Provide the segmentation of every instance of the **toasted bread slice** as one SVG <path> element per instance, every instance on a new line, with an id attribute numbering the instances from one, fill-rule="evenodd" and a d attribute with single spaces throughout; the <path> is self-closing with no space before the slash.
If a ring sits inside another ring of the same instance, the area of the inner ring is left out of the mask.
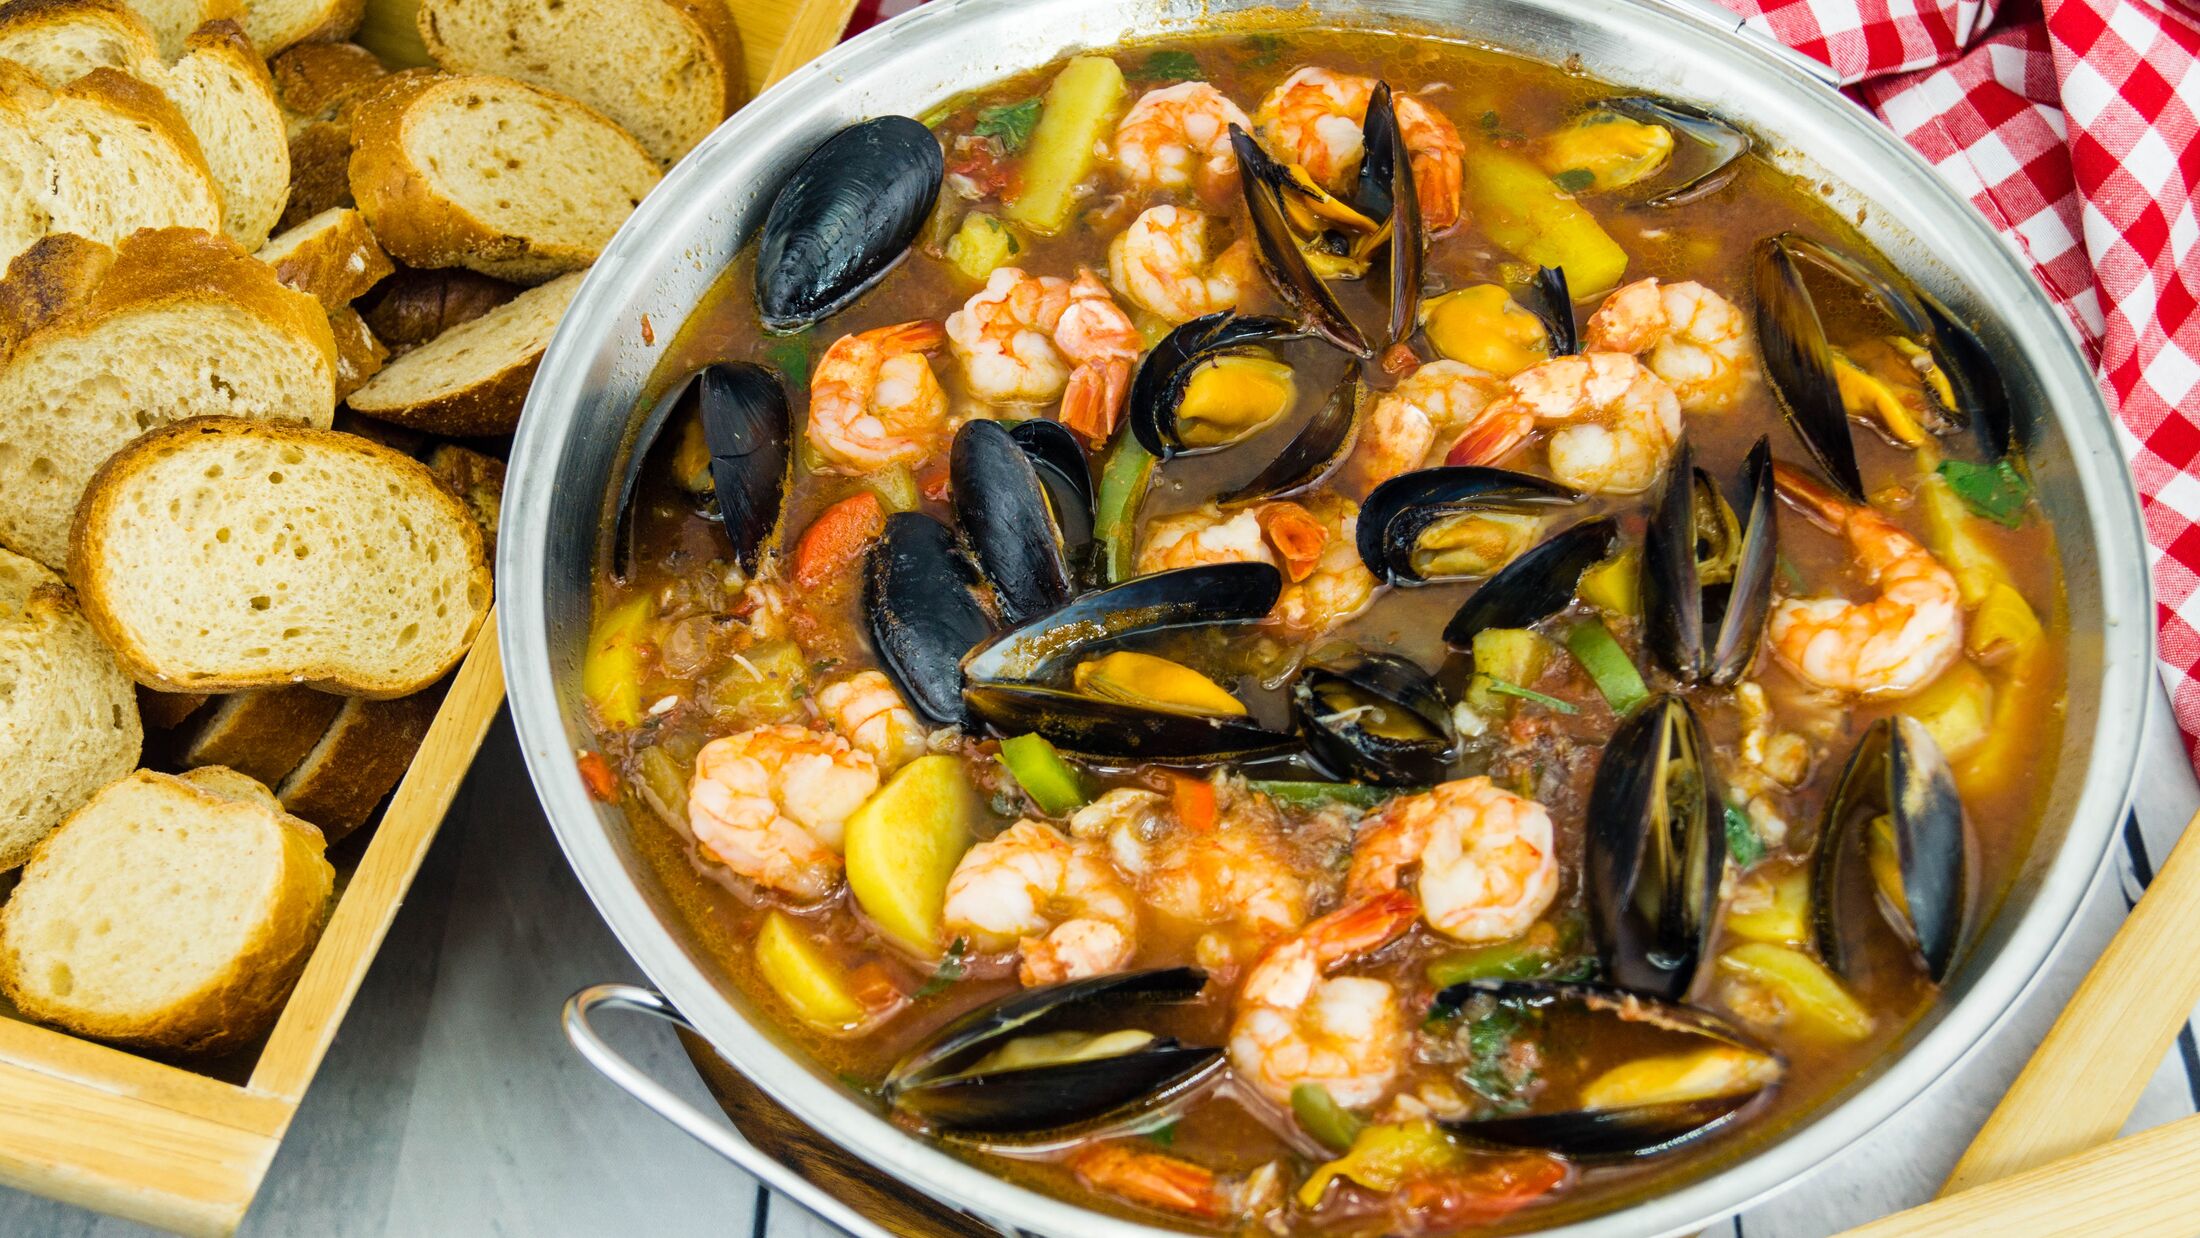
<path id="1" fill-rule="evenodd" d="M 224 690 L 304 684 L 348 695 L 397 697 L 426 688 L 458 662 L 487 615 L 491 584 L 481 534 L 470 513 L 421 463 L 366 440 L 325 430 L 228 418 L 199 418 L 152 432 L 118 453 L 88 486 L 71 535 L 70 572 L 89 618 L 135 680 L 165 690 Z"/>
<path id="2" fill-rule="evenodd" d="M 0 550 L 0 767 L 8 771 L 0 784 L 0 873 L 20 866 L 43 837 L 102 786 L 130 771 L 139 758 L 143 736 L 135 698 L 128 680 L 80 612 L 74 596 L 54 573 L 27 558 Z"/>
<path id="3" fill-rule="evenodd" d="M 288 203 L 277 227 L 287 231 L 330 209 L 355 207 L 349 176 L 351 141 L 349 125 L 317 121 L 307 124 L 291 137 L 288 151 L 292 174 Z"/>
<path id="4" fill-rule="evenodd" d="M 506 466 L 504 461 L 453 443 L 444 443 L 436 446 L 427 456 L 426 463 L 441 481 L 464 500 L 482 528 L 487 552 L 494 562 Z"/>
<path id="5" fill-rule="evenodd" d="M 479 318 L 522 292 L 522 286 L 462 268 L 423 270 L 402 268 L 357 306 L 378 339 L 389 348 L 392 356 L 401 356 L 463 323 Z"/>
<path id="6" fill-rule="evenodd" d="M 450 70 L 503 75 L 566 95 L 600 111 L 631 133 L 660 163 L 675 163 L 714 129 L 746 96 L 740 36 L 722 0 L 421 0 L 416 18 L 426 48 L 437 63 Z"/>
<path id="7" fill-rule="evenodd" d="M 328 319 L 337 354 L 336 395 L 339 401 L 347 399 L 381 370 L 389 358 L 389 351 L 374 335 L 360 314 L 349 307 L 329 309 Z"/>
<path id="8" fill-rule="evenodd" d="M 271 1027 L 326 923 L 334 875 L 316 828 L 258 800 L 231 779 L 184 779 L 142 769 L 104 787 L 41 844 L 0 916 L 0 988 L 25 1015 L 86 1036 L 151 1050 L 200 1055 L 242 1046 Z"/>
<path id="9" fill-rule="evenodd" d="M 394 700 L 349 700 L 320 740 L 275 792 L 288 811 L 317 825 L 333 844 L 363 825 L 407 771 L 436 713 L 442 693 L 430 691 Z"/>
<path id="10" fill-rule="evenodd" d="M 112 250 L 71 236 L 46 237 L 10 266 L 0 285 L 0 543 L 56 567 L 65 560 L 69 519 L 88 480 L 107 457 L 148 427 L 204 413 L 293 420 L 326 427 L 333 413 L 335 356 L 326 313 L 316 299 L 282 286 L 270 269 L 218 234 L 171 228 L 137 233 Z"/>
<path id="11" fill-rule="evenodd" d="M 244 29 L 263 56 L 273 56 L 299 43 L 348 39 L 358 28 L 365 9 L 365 0 L 247 0 L 241 19 Z"/>
<path id="12" fill-rule="evenodd" d="M 389 363 L 381 372 L 350 396 L 349 405 L 356 412 L 440 434 L 463 436 L 506 434 L 517 426 L 522 405 L 541 358 L 584 273 L 575 272 L 530 290 L 484 315 L 452 329 Z"/>
<path id="13" fill-rule="evenodd" d="M 269 240 L 255 256 L 272 267 L 278 278 L 287 286 L 317 297 L 328 309 L 347 306 L 393 272 L 393 266 L 357 210 L 338 208 L 323 212 Z"/>
<path id="14" fill-rule="evenodd" d="M 300 44 L 269 58 L 268 66 L 280 103 L 290 118 L 293 136 L 308 123 L 335 121 L 346 103 L 389 74 L 375 54 L 353 43 L 316 42 Z"/>
<path id="15" fill-rule="evenodd" d="M 226 766 L 272 787 L 293 770 L 335 718 L 344 699 L 301 686 L 292 685 L 226 695 L 197 725 L 182 753 L 183 764 L 193 767 Z"/>
<path id="16" fill-rule="evenodd" d="M 459 266 L 533 284 L 588 265 L 660 176 L 657 162 L 625 130 L 582 103 L 505 78 L 415 70 L 394 75 L 355 105 L 349 174 L 353 197 L 390 254 L 414 267 Z"/>

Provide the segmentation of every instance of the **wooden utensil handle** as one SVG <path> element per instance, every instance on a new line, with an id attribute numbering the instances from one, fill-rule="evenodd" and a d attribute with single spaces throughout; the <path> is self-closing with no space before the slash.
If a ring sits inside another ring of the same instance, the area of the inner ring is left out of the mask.
<path id="1" fill-rule="evenodd" d="M 2196 815 L 2145 895 L 2123 924 L 1957 1166 L 1941 1193 L 1947 1196 L 2107 1142 L 2115 1137 L 2200 997 L 2200 817 Z"/>
<path id="2" fill-rule="evenodd" d="M 1845 1233 L 1839 1238 L 1970 1238 L 1987 1233 L 1996 1238 L 2061 1238 L 2072 1234 L 2093 1238 L 2190 1238 L 2197 1216 L 2189 1184 L 2200 1178 L 2200 1115 L 2196 1115 L 1899 1213 Z"/>
<path id="3" fill-rule="evenodd" d="M 764 87 L 768 87 L 823 53 L 839 42 L 858 0 L 814 0 L 798 10 L 771 62 Z"/>

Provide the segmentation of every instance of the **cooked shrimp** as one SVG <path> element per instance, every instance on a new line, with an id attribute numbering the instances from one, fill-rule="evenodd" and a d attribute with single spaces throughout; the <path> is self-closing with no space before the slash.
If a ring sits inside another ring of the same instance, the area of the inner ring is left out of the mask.
<path id="1" fill-rule="evenodd" d="M 1212 504 L 1152 521 L 1136 561 L 1140 573 L 1229 562 L 1264 562 L 1285 571 L 1286 584 L 1269 619 L 1294 636 L 1316 635 L 1360 613 L 1372 601 L 1378 582 L 1359 559 L 1355 539 L 1358 507 L 1348 499 L 1326 492 L 1295 501 L 1276 501 L 1224 512 Z"/>
<path id="2" fill-rule="evenodd" d="M 1175 324 L 1237 305 L 1242 289 L 1250 285 L 1256 273 L 1249 241 L 1240 237 L 1210 261 L 1208 250 L 1209 217 L 1197 211 L 1164 204 L 1146 210 L 1112 241 L 1109 250 L 1110 276 L 1116 288 L 1133 303 Z"/>
<path id="3" fill-rule="evenodd" d="M 1221 1174 L 1190 1161 L 1122 1142 L 1088 1145 L 1073 1154 L 1068 1163 L 1086 1187 L 1152 1207 L 1183 1213 L 1210 1221 L 1249 1220 L 1272 1211 L 1282 1202 L 1281 1165 L 1271 1161 L 1245 1174 Z"/>
<path id="4" fill-rule="evenodd" d="M 1366 428 L 1355 450 L 1352 468 L 1357 484 L 1368 490 L 1393 477 L 1427 466 L 1436 452 L 1447 446 L 1505 390 L 1502 381 L 1472 366 L 1453 360 L 1437 360 L 1421 366 L 1377 400 L 1369 414 Z"/>
<path id="5" fill-rule="evenodd" d="M 815 699 L 829 724 L 856 747 L 872 756 L 882 772 L 891 772 L 926 752 L 928 735 L 915 714 L 903 700 L 887 676 L 876 670 L 866 670 L 829 682 L 819 689 Z"/>
<path id="6" fill-rule="evenodd" d="M 1896 697 L 1912 694 L 1930 684 L 1961 655 L 1965 628 L 1956 578 L 1922 544 L 1870 507 L 1851 503 L 1790 466 L 1776 462 L 1773 473 L 1780 495 L 1820 527 L 1845 538 L 1866 581 L 1879 589 L 1876 595 L 1861 603 L 1837 596 L 1780 598 L 1774 605 L 1766 633 L 1777 660 L 1805 681 L 1825 689 L 1867 696 Z"/>
<path id="7" fill-rule="evenodd" d="M 1335 911 L 1271 947 L 1251 969 L 1239 993 L 1228 1046 L 1235 1071 L 1273 1100 L 1287 1104 L 1294 1086 L 1319 1083 L 1344 1107 L 1361 1108 L 1380 1102 L 1404 1063 L 1407 1049 L 1406 1017 L 1396 990 L 1388 982 L 1371 977 L 1331 976 L 1327 973 L 1396 939 L 1410 928 L 1416 912 L 1411 895 L 1397 890 Z"/>
<path id="8" fill-rule="evenodd" d="M 1257 120 L 1268 148 L 1284 161 L 1301 164 L 1317 180 L 1334 190 L 1341 190 L 1363 154 L 1363 122 L 1377 79 L 1308 66 L 1299 68 L 1274 89 L 1262 103 Z M 1455 127 L 1441 114 L 1412 96 L 1394 95 L 1394 107 L 1414 175 L 1423 220 L 1432 231 L 1448 228 L 1460 221 L 1464 145 Z"/>
<path id="9" fill-rule="evenodd" d="M 967 937 L 977 949 L 987 952 L 1016 947 L 1021 953 L 1019 977 L 1026 986 L 1037 986 L 1116 971 L 1128 964 L 1137 946 L 1137 911 L 1130 890 L 1104 858 L 1039 821 L 1021 820 L 994 838 L 973 847 L 963 856 L 948 883 L 942 921 L 947 935 Z"/>
<path id="10" fill-rule="evenodd" d="M 1113 149 L 1115 162 L 1131 185 L 1148 190 L 1180 190 L 1193 186 L 1201 199 L 1218 207 L 1228 204 L 1237 191 L 1238 164 L 1228 131 L 1233 124 L 1249 132 L 1253 126 L 1239 107 L 1211 85 L 1200 81 L 1189 81 L 1148 91 L 1129 108 L 1117 126 Z"/>
<path id="11" fill-rule="evenodd" d="M 1061 396 L 1060 420 L 1094 443 L 1111 435 L 1144 340 L 1095 274 L 1082 268 L 1074 282 L 1050 276 L 1030 276 L 1015 267 L 994 269 L 985 287 L 945 320 L 948 343 L 963 365 L 969 390 L 977 398 L 993 404 L 1043 404 Z"/>
<path id="12" fill-rule="evenodd" d="M 1749 340 L 1743 315 L 1732 303 L 1694 280 L 1661 285 L 1656 278 L 1646 278 L 1622 287 L 1611 294 L 1586 323 L 1583 338 L 1586 349 L 1643 355 L 1647 367 L 1673 389 L 1683 412 L 1717 412 L 1729 408 L 1738 397 L 1750 371 Z"/>
<path id="13" fill-rule="evenodd" d="M 879 771 L 870 754 L 853 749 L 846 739 L 802 726 L 781 723 L 713 739 L 700 750 L 688 789 L 689 824 L 706 855 L 764 886 L 812 901 L 826 897 L 837 883 L 841 869 L 840 851 L 844 821 L 878 789 Z"/>
<path id="14" fill-rule="evenodd" d="M 807 436 L 831 472 L 860 475 L 899 464 L 920 464 L 943 446 L 948 420 L 948 401 L 925 355 L 946 341 L 940 323 L 912 321 L 840 337 L 829 347 L 817 365 L 812 380 Z"/>
<path id="15" fill-rule="evenodd" d="M 1347 883 L 1347 897 L 1365 898 L 1400 888 L 1406 869 L 1419 866 L 1415 889 L 1423 916 L 1432 927 L 1464 942 L 1503 941 L 1527 931 L 1549 907 L 1557 894 L 1559 875 L 1552 822 L 1543 804 L 1501 789 L 1484 776 L 1440 784 L 1426 792 L 1392 799 L 1364 825 L 1356 841 Z"/>
<path id="16" fill-rule="evenodd" d="M 1449 464 L 1491 464 L 1508 454 L 1539 427 L 1554 427 L 1547 446 L 1551 475 L 1560 482 L 1591 493 L 1634 494 L 1649 488 L 1661 473 L 1683 426 L 1680 408 L 1672 389 L 1634 357 L 1626 353 L 1597 352 L 1561 357 L 1530 367 L 1508 381 L 1506 396 L 1486 408 L 1448 453 Z"/>

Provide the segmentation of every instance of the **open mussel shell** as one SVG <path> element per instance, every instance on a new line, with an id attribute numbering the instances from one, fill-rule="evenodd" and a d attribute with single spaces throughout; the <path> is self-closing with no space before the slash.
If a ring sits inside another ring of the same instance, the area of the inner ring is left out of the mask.
<path id="1" fill-rule="evenodd" d="M 971 682 L 963 691 L 970 714 L 1004 734 L 1037 733 L 1064 752 L 1095 763 L 1200 766 L 1265 758 L 1295 751 L 1302 746 L 1297 735 L 1265 729 L 1251 716 L 1184 712 L 1106 699 L 1066 689 L 1033 683 Z"/>
<path id="2" fill-rule="evenodd" d="M 1298 244 L 1280 196 L 1288 174 L 1240 128 L 1232 124 L 1230 134 L 1241 172 L 1240 180 L 1255 239 L 1259 265 L 1277 295 L 1299 315 L 1305 330 L 1322 338 L 1355 357 L 1366 359 L 1374 350 L 1320 277 L 1313 271 Z"/>
<path id="3" fill-rule="evenodd" d="M 1266 563 L 1226 563 L 1179 569 L 1136 577 L 1121 584 L 1082 595 L 1065 606 L 1012 629 L 970 653 L 963 669 L 971 682 L 1031 682 L 1054 679 L 1072 662 L 1130 638 L 1178 628 L 1259 620 L 1272 610 L 1282 590 L 1282 573 Z"/>
<path id="4" fill-rule="evenodd" d="M 992 623 L 976 595 L 977 578 L 946 525 L 922 513 L 904 512 L 889 516 L 883 536 L 867 555 L 862 599 L 875 651 L 885 671 L 915 710 L 934 725 L 958 725 L 964 721 L 962 658 L 991 635 Z"/>
<path id="5" fill-rule="evenodd" d="M 1427 242 L 1408 153 L 1399 127 L 1388 82 L 1379 82 L 1363 120 L 1363 154 L 1355 191 L 1355 203 L 1372 217 L 1390 222 L 1388 293 L 1389 318 L 1386 344 L 1394 347 L 1405 342 L 1416 327 L 1425 264 Z M 1385 210 L 1368 211 L 1379 199 Z"/>
<path id="6" fill-rule="evenodd" d="M 1553 357 L 1577 355 L 1580 351 L 1580 337 L 1570 290 L 1563 268 L 1542 266 L 1537 269 L 1522 299 L 1522 304 L 1544 324 L 1548 339 L 1549 355 Z"/>
<path id="7" fill-rule="evenodd" d="M 1056 517 L 1055 503 L 1031 457 L 1003 424 L 978 418 L 965 423 L 957 432 L 950 451 L 951 494 L 955 517 L 982 578 L 993 587 L 996 606 L 1004 622 L 1018 624 L 1066 604 L 1075 593 L 1076 582 L 1064 533 Z"/>
<path id="8" fill-rule="evenodd" d="M 1367 569 L 1388 584 L 1418 585 L 1490 576 L 1504 566 L 1502 560 L 1489 563 L 1480 570 L 1455 573 L 1431 573 L 1423 571 L 1427 538 L 1459 521 L 1475 519 L 1479 515 L 1510 517 L 1548 513 L 1581 502 L 1582 494 L 1545 478 L 1484 466 L 1445 466 L 1401 474 L 1376 487 L 1361 506 L 1355 530 L 1355 544 Z"/>
<path id="9" fill-rule="evenodd" d="M 1732 180 L 1753 143 L 1747 133 L 1712 113 L 1679 102 L 1648 96 L 1629 96 L 1598 101 L 1588 109 L 1591 115 L 1603 111 L 1638 123 L 1662 126 L 1674 135 L 1674 147 L 1664 164 L 1649 176 L 1613 191 L 1622 200 L 1649 207 L 1669 207 L 1690 203 L 1720 189 Z"/>
<path id="10" fill-rule="evenodd" d="M 1605 745 L 1590 794 L 1586 873 L 1591 916 L 1608 975 L 1622 987 L 1675 1000 L 1686 994 L 1709 944 L 1726 857 L 1723 802 L 1710 744 L 1694 711 L 1680 695 L 1660 694 L 1630 713 Z"/>
<path id="11" fill-rule="evenodd" d="M 1196 445 L 1186 438 L 1178 416 L 1194 378 L 1206 363 L 1268 344 L 1302 338 L 1302 331 L 1278 318 L 1237 315 L 1227 310 L 1186 321 L 1172 330 L 1140 361 L 1127 398 L 1130 429 L 1142 448 L 1159 460 L 1220 450 L 1231 442 Z"/>
<path id="12" fill-rule="evenodd" d="M 1858 860 L 1866 860 L 1881 916 L 1912 948 L 1925 973 L 1936 983 L 1944 980 L 1962 942 L 1969 897 L 1967 878 L 1969 842 L 1962 804 L 1946 759 L 1925 725 L 1903 714 L 1877 720 L 1860 740 L 1826 804 L 1812 877 L 1815 943 L 1823 960 L 1838 974 L 1849 978 L 1864 926 L 1853 921 L 1849 884 Z"/>
<path id="13" fill-rule="evenodd" d="M 629 452 L 617 500 L 612 548 L 614 577 L 624 580 L 630 571 L 633 553 L 633 509 L 647 468 L 665 459 L 676 441 L 665 430 L 689 416 L 699 417 L 708 457 L 712 508 L 725 529 L 735 560 L 743 572 L 754 575 L 777 530 L 791 471 L 791 412 L 782 386 L 771 370 L 746 362 L 724 362 L 702 367 L 665 394 L 644 418 Z"/>
<path id="14" fill-rule="evenodd" d="M 1863 484 L 1836 376 L 1835 363 L 1820 318 L 1792 248 L 1778 235 L 1759 242 L 1753 256 L 1754 328 L 1764 372 L 1787 422 L 1832 486 L 1853 502 L 1864 502 Z"/>
<path id="15" fill-rule="evenodd" d="M 759 234 L 754 288 L 760 317 L 766 330 L 779 333 L 801 330 L 846 307 L 881 279 L 906 253 L 934 207 L 945 171 L 942 149 L 931 131 L 913 118 L 886 115 L 849 126 L 822 143 L 799 165 L 775 197 Z"/>
<path id="16" fill-rule="evenodd" d="M 1545 1112 L 1440 1121 L 1447 1129 L 1479 1142 L 1546 1150 L 1582 1160 L 1642 1158 L 1661 1154 L 1714 1133 L 1784 1077 L 1786 1065 L 1780 1056 L 1722 1018 L 1703 1010 L 1604 985 L 1533 981 L 1471 981 L 1438 993 L 1437 1008 L 1462 1006 L 1480 996 L 1520 1008 L 1550 1010 L 1565 1007 L 1590 1018 L 1649 1025 L 1676 1035 L 1700 1040 L 1704 1048 L 1740 1055 L 1754 1067 L 1750 1080 L 1721 1094 Z"/>
<path id="17" fill-rule="evenodd" d="M 1682 682 L 1731 686 L 1745 674 L 1756 655 L 1770 610 L 1772 580 L 1777 568 L 1777 528 L 1769 440 L 1760 437 L 1744 463 L 1743 506 L 1737 513 L 1708 473 L 1694 466 L 1692 450 L 1684 437 L 1652 513 L 1644 544 L 1642 572 L 1646 645 L 1663 666 Z"/>
<path id="18" fill-rule="evenodd" d="M 1481 585 L 1463 604 L 1443 630 L 1445 643 L 1457 649 L 1470 648 L 1475 633 L 1492 628 L 1523 628 L 1563 610 L 1573 600 L 1582 572 L 1611 555 L 1618 541 L 1618 524 L 1612 517 L 1601 517 L 1568 527 L 1517 558 Z"/>
<path id="19" fill-rule="evenodd" d="M 1314 758 L 1337 778 L 1388 786 L 1424 786 L 1444 781 L 1458 742 L 1448 707 L 1435 680 L 1416 663 L 1393 654 L 1357 652 L 1308 662 L 1293 685 L 1293 702 L 1299 725 Z"/>
<path id="20" fill-rule="evenodd" d="M 1031 461 L 1048 496 L 1061 541 L 1073 574 L 1083 580 L 1096 568 L 1095 489 L 1090 457 L 1075 434 L 1058 422 L 1040 417 L 1011 425 L 1009 434 Z"/>
<path id="21" fill-rule="evenodd" d="M 1231 506 L 1260 499 L 1279 498 L 1312 489 L 1331 477 L 1350 455 L 1357 436 L 1360 383 L 1357 373 L 1348 369 L 1323 404 L 1272 462 L 1246 483 L 1216 497 L 1217 504 Z"/>

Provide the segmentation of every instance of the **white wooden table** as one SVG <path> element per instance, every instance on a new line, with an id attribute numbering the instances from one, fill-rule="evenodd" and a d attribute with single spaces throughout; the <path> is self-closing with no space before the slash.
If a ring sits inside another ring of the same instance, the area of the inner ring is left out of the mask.
<path id="1" fill-rule="evenodd" d="M 826 1238 L 835 1232 L 689 1141 L 595 1076 L 565 1045 L 555 1019 L 563 998 L 589 982 L 639 978 L 570 875 L 534 802 L 507 722 L 493 732 L 300 1114 L 243 1233 L 266 1237 L 411 1238 L 462 1235 Z M 1928 1198 L 2096 955 L 2200 798 L 2166 707 L 2157 693 L 2133 825 L 2127 829 L 2069 938 L 2024 1004 L 1976 1054 L 1919 1103 L 1796 1187 L 1711 1232 L 1712 1238 L 1816 1238 Z M 149 1231 L 0 1188 L 0 1238 L 108 1238 Z M 2138 1108 L 2133 1130 L 2193 1112 L 2200 1103 L 2200 1054 L 2189 1026 Z M 634 1058 L 700 1106 L 710 1102 L 669 1032 L 636 1019 L 613 1032 Z"/>

